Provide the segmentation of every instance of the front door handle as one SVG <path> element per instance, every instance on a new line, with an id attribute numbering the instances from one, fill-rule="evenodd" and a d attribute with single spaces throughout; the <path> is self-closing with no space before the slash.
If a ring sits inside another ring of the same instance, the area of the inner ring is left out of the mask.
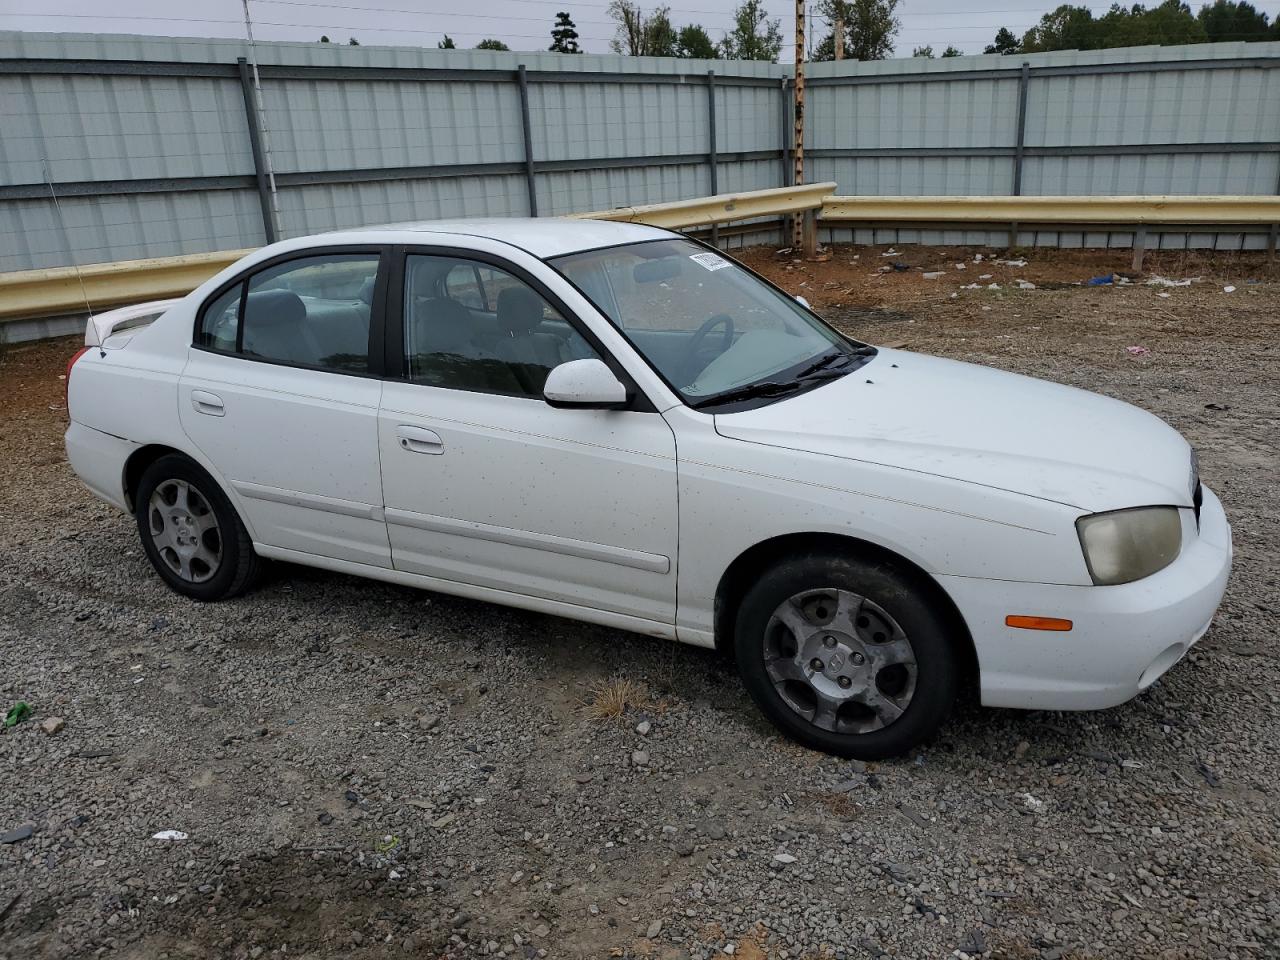
<path id="1" fill-rule="evenodd" d="M 215 394 L 201 390 L 192 390 L 191 395 L 191 401 L 194 409 L 199 413 L 207 415 L 221 417 L 225 415 L 225 407 L 221 398 Z"/>
<path id="2" fill-rule="evenodd" d="M 441 455 L 444 451 L 443 442 L 440 436 L 434 431 L 424 428 L 407 425 L 399 425 L 397 429 L 398 442 L 402 449 L 412 452 L 434 455 Z"/>

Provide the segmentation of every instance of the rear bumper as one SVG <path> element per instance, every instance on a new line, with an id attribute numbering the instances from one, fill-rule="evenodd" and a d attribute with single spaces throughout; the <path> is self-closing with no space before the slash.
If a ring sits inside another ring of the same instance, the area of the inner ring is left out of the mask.
<path id="1" fill-rule="evenodd" d="M 72 420 L 64 436 L 67 457 L 73 470 L 95 496 L 124 511 L 129 511 L 124 492 L 124 470 L 128 458 L 140 445 L 94 429 Z"/>
<path id="2" fill-rule="evenodd" d="M 1232 557 L 1231 531 L 1219 499 L 1205 487 L 1198 536 L 1168 568 L 1137 582 L 1111 587 L 1033 584 L 944 576 L 938 578 L 964 616 L 974 640 L 981 674 L 981 698 L 984 705 L 1036 709 L 1083 710 L 1108 708 L 1129 700 L 1178 662 L 1208 629 L 1226 588 Z M 1003 622 L 1009 613 L 1065 618 L 1074 622 L 1070 632 L 1050 632 L 1010 628 Z"/>

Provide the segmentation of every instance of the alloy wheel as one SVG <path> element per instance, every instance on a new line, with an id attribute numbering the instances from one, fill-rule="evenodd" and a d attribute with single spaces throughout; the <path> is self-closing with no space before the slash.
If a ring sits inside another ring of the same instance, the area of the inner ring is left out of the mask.
<path id="1" fill-rule="evenodd" d="M 867 734 L 890 725 L 905 712 L 914 694 L 917 680 L 917 663 L 911 641 L 896 620 L 877 604 L 849 590 L 821 589 L 794 594 L 776 608 L 766 628 L 763 649 L 766 673 L 780 697 L 793 711 L 820 729 L 841 734 Z"/>
<path id="2" fill-rule="evenodd" d="M 211 505 L 198 489 L 185 480 L 168 479 L 156 486 L 149 500 L 149 531 L 158 554 L 167 567 L 182 580 L 193 583 L 203 583 L 215 576 L 221 564 L 223 543 L 218 521 Z"/>

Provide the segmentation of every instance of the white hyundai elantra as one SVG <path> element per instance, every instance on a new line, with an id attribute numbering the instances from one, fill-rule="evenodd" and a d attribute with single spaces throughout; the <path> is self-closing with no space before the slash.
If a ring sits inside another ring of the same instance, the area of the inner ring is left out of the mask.
<path id="1" fill-rule="evenodd" d="M 710 248 L 659 228 L 607 222 L 530 219 L 405 224 L 287 240 L 251 254 L 176 303 L 95 317 L 68 372 L 69 462 L 93 493 L 135 516 L 145 554 L 173 590 L 202 601 L 243 592 L 267 557 L 570 617 L 732 652 L 751 697 L 779 728 L 805 745 L 871 759 L 903 752 L 937 731 L 962 684 L 974 684 L 988 706 L 1087 710 L 1120 704 L 1153 683 L 1205 633 L 1225 589 L 1232 555 L 1230 529 L 1217 498 L 1199 482 L 1194 452 L 1180 435 L 1148 412 L 1094 394 L 985 368 L 852 342 L 768 282 Z"/>

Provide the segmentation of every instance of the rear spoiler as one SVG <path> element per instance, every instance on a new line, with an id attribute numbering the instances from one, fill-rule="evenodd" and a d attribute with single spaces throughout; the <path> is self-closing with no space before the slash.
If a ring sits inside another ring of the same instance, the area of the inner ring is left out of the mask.
<path id="1" fill-rule="evenodd" d="M 174 298 L 142 303 L 118 308 L 91 316 L 87 322 L 84 342 L 86 346 L 102 346 L 112 334 L 150 323 L 183 298 Z"/>

